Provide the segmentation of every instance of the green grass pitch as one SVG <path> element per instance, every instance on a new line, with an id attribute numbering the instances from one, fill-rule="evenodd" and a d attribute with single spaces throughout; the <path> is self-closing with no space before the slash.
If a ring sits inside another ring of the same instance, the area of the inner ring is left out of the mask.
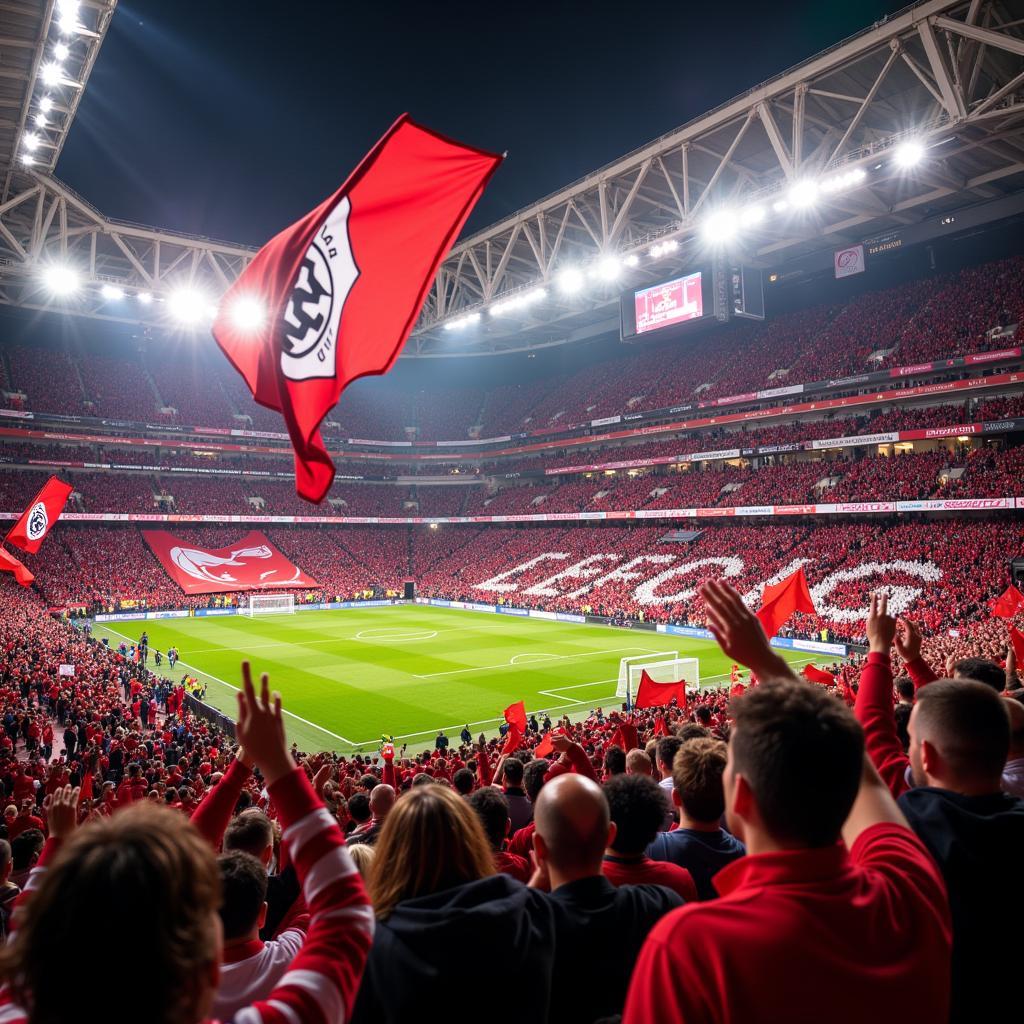
<path id="1" fill-rule="evenodd" d="M 181 661 L 174 681 L 187 672 L 208 681 L 207 701 L 234 717 L 241 659 L 249 658 L 256 673 L 269 672 L 272 687 L 282 692 L 289 736 L 304 750 L 375 750 L 383 731 L 409 741 L 410 751 L 424 748 L 441 727 L 454 738 L 466 722 L 475 733 L 493 734 L 507 705 L 522 698 L 528 711 L 586 712 L 595 707 L 614 708 L 620 658 L 635 655 L 677 654 L 700 659 L 701 683 L 718 683 L 727 677 L 732 663 L 714 643 L 640 630 L 628 630 L 411 605 L 392 606 L 261 617 L 229 616 L 97 624 L 93 635 L 109 637 L 111 644 L 137 640 L 144 627 L 149 633 L 151 650 L 177 646 Z M 797 652 L 779 652 L 800 665 L 816 659 Z"/>

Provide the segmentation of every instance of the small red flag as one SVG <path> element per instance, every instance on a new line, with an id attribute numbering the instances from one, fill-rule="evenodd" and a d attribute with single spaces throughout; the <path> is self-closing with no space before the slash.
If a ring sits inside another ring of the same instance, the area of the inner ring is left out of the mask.
<path id="1" fill-rule="evenodd" d="M 808 663 L 801 672 L 808 681 L 828 686 L 835 685 L 835 676 L 828 672 L 820 669 Z"/>
<path id="2" fill-rule="evenodd" d="M 680 706 L 685 706 L 686 700 L 685 679 L 667 683 L 657 683 L 650 678 L 647 672 L 643 669 L 634 705 L 638 709 L 668 705 L 674 698 Z"/>
<path id="3" fill-rule="evenodd" d="M 505 742 L 500 752 L 502 756 L 512 753 L 522 745 L 523 733 L 515 724 L 510 724 L 506 736 Z"/>
<path id="4" fill-rule="evenodd" d="M 215 340 L 244 379 L 257 403 L 282 413 L 294 448 L 297 493 L 310 502 L 321 502 L 332 484 L 335 469 L 320 435 L 320 422 L 337 402 L 346 386 L 360 377 L 388 372 L 414 326 L 437 270 L 502 157 L 457 144 L 419 126 L 403 114 L 376 145 L 340 189 L 296 223 L 282 231 L 261 249 L 223 299 L 213 329 Z"/>
<path id="5" fill-rule="evenodd" d="M 517 727 L 521 733 L 527 732 L 527 716 L 525 710 L 525 706 L 523 700 L 508 706 L 503 713 L 505 721 L 511 726 Z"/>
<path id="6" fill-rule="evenodd" d="M 93 775 L 88 769 L 83 769 L 83 775 L 80 792 L 79 803 L 93 799 L 94 794 Z"/>
<path id="7" fill-rule="evenodd" d="M 1018 666 L 1024 665 L 1024 634 L 1011 625 L 1009 632 L 1009 638 L 1015 652 Z"/>
<path id="8" fill-rule="evenodd" d="M 50 477 L 8 533 L 4 541 L 28 553 L 36 553 L 45 537 L 60 516 L 74 486 L 55 477 Z"/>
<path id="9" fill-rule="evenodd" d="M 0 546 L 0 572 L 8 572 L 13 574 L 17 582 L 23 586 L 28 588 L 34 579 L 34 574 L 9 552 Z"/>
<path id="10" fill-rule="evenodd" d="M 736 683 L 731 687 L 730 696 L 734 698 L 742 695 L 745 693 L 746 687 L 741 683 Z"/>
<path id="11" fill-rule="evenodd" d="M 816 613 L 802 566 L 785 579 L 773 586 L 765 586 L 762 598 L 762 606 L 757 615 L 768 637 L 773 637 L 795 612 Z"/>
<path id="12" fill-rule="evenodd" d="M 660 714 L 655 717 L 653 732 L 655 736 L 666 735 L 668 734 L 667 724 L 663 715 Z"/>
<path id="13" fill-rule="evenodd" d="M 991 610 L 994 616 L 1010 619 L 1015 616 L 1024 604 L 1024 594 L 1012 583 L 1001 596 L 990 603 Z"/>
<path id="14" fill-rule="evenodd" d="M 542 738 L 536 747 L 533 752 L 536 758 L 542 758 L 554 753 L 551 733 L 549 730 Z"/>

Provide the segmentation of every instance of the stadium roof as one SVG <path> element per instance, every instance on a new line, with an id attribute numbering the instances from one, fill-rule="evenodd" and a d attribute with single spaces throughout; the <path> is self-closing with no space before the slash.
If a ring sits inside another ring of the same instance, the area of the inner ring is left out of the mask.
<path id="1" fill-rule="evenodd" d="M 834 248 L 930 223 L 933 235 L 961 230 L 967 217 L 995 219 L 1024 209 L 1024 0 L 931 0 L 910 7 L 458 244 L 440 270 L 405 355 L 481 355 L 565 344 L 616 329 L 620 291 L 668 278 L 721 250 L 733 260 L 767 268 L 815 258 L 829 262 Z M 62 38 L 55 20 L 63 3 L 0 2 L 0 7 L 17 9 L 8 40 L 1 40 L 0 97 L 18 116 L 0 123 L 0 165 L 6 184 L 0 203 L 0 301 L 34 309 L 62 308 L 82 316 L 168 326 L 169 295 L 186 288 L 192 301 L 212 305 L 252 256 L 250 248 L 107 219 L 50 173 L 117 0 L 88 0 L 79 5 L 84 30 L 74 33 L 63 103 L 37 166 L 18 163 L 43 90 L 39 80 L 46 50 Z M 73 263 L 85 286 L 58 300 L 43 285 L 45 268 Z"/>

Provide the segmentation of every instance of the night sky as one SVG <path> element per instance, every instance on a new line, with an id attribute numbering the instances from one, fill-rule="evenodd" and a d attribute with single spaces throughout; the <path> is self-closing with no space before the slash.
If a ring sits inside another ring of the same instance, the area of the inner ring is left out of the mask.
<path id="1" fill-rule="evenodd" d="M 510 153 L 470 220 L 470 229 L 484 227 L 814 54 L 903 6 L 879 1 L 696 4 L 676 3 L 377 3 L 358 5 L 340 0 L 172 0 L 128 0 L 116 12 L 56 173 L 108 216 L 258 245 L 332 192 L 394 119 L 405 110 L 430 127 L 473 145 Z"/>

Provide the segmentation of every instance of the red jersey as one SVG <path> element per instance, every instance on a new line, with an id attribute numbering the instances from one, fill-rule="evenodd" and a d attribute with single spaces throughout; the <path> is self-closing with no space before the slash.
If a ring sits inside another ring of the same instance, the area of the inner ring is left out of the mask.
<path id="1" fill-rule="evenodd" d="M 671 889 L 688 902 L 696 902 L 699 898 L 695 881 L 689 871 L 676 864 L 665 861 L 655 861 L 645 856 L 629 858 L 606 854 L 602 866 L 602 873 L 616 887 L 633 884 L 656 884 Z"/>
<path id="2" fill-rule="evenodd" d="M 786 1021 L 790 1024 L 864 1024 L 904 1024 L 911 1020 L 937 1023 L 949 1019 L 951 923 L 943 880 L 923 845 L 907 827 L 881 823 L 864 831 L 848 853 L 841 844 L 826 848 L 768 853 L 740 858 L 714 876 L 720 899 L 687 905 L 667 915 L 655 927 L 640 953 L 627 998 L 623 1024 L 674 1024 L 685 1021 Z"/>

